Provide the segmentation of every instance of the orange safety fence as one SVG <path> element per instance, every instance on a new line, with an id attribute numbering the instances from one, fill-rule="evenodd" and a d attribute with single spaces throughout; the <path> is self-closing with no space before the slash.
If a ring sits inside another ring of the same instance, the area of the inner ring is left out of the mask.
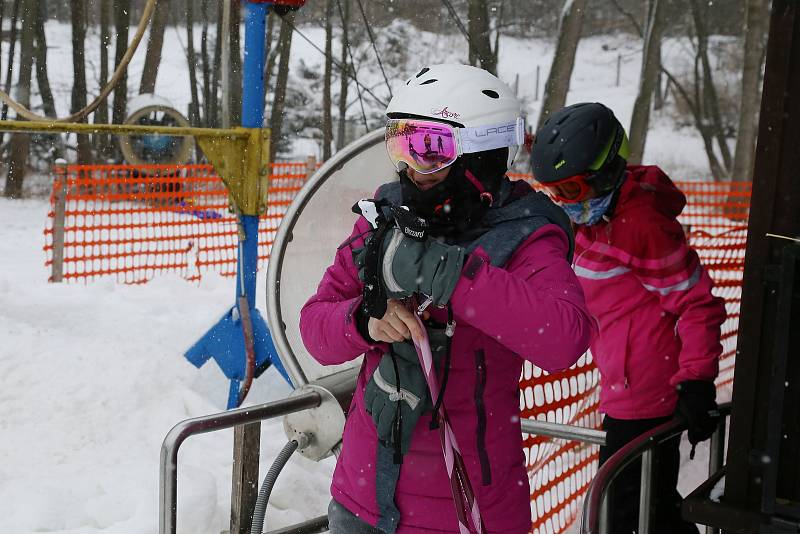
<path id="1" fill-rule="evenodd" d="M 210 165 L 185 165 L 181 166 L 67 166 L 59 169 L 55 178 L 46 235 L 47 265 L 54 265 L 54 258 L 63 257 L 61 275 L 67 281 L 113 276 L 123 283 L 142 283 L 162 273 L 176 273 L 188 280 L 198 280 L 208 271 L 234 276 L 236 268 L 237 219 L 228 210 L 228 198 L 223 184 Z M 722 401 L 730 398 L 738 326 L 750 193 L 750 183 L 681 182 L 676 182 L 687 198 L 687 205 L 679 219 L 686 230 L 687 237 L 716 284 L 715 293 L 725 299 L 728 317 L 722 328 L 723 351 L 717 385 Z M 530 479 L 532 530 L 535 534 L 566 532 L 579 514 L 583 496 L 597 469 L 597 446 L 524 434 L 524 453 Z M 588 352 L 570 370 L 549 374 L 526 362 L 520 378 L 520 416 L 599 429 L 601 417 L 598 411 L 599 374 Z M 259 233 L 259 266 L 263 266 L 283 214 L 315 166 L 304 163 L 273 163 L 267 211 L 262 217 Z M 510 177 L 531 182 L 530 175 L 516 174 Z"/>
<path id="2" fill-rule="evenodd" d="M 227 191 L 222 181 L 210 165 L 150 166 L 111 165 L 107 166 L 70 165 L 56 169 L 48 224 L 45 230 L 47 265 L 64 281 L 92 280 L 102 276 L 113 276 L 122 283 L 143 283 L 160 274 L 175 273 L 190 281 L 199 281 L 205 272 L 214 271 L 228 277 L 236 274 L 238 228 L 235 215 L 230 211 Z M 273 163 L 268 195 L 268 208 L 259 221 L 259 268 L 267 258 L 282 216 L 316 165 L 304 163 Z"/>

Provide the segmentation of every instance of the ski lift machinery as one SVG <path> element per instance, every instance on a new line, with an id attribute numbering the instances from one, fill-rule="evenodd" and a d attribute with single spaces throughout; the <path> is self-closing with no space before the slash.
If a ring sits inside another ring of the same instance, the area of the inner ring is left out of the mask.
<path id="1" fill-rule="evenodd" d="M 332 262 L 337 248 L 352 230 L 356 218 L 350 207 L 359 199 L 372 197 L 379 185 L 397 179 L 397 175 L 386 154 L 383 128 L 358 139 L 336 154 L 313 175 L 294 200 L 284 216 L 271 250 L 267 279 L 267 318 L 271 334 L 280 358 L 296 389 L 292 395 L 300 395 L 310 390 L 320 392 L 324 400 L 317 409 L 292 413 L 284 416 L 284 429 L 291 440 L 298 432 L 313 437 L 305 448 L 297 451 L 310 459 L 321 460 L 337 450 L 361 358 L 339 366 L 322 366 L 306 351 L 299 333 L 299 319 L 302 306 L 314 292 L 326 269 Z"/>

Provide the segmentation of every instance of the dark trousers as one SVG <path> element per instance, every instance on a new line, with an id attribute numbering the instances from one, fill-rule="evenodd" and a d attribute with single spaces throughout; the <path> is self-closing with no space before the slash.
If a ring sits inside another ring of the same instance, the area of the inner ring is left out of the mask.
<path id="1" fill-rule="evenodd" d="M 655 457 L 657 462 L 653 490 L 655 513 L 652 532 L 656 534 L 699 534 L 697 527 L 681 518 L 680 509 L 682 498 L 677 489 L 680 456 L 679 451 L 680 435 L 658 446 Z M 641 459 L 634 462 L 622 471 L 611 484 L 608 495 L 611 532 L 615 534 L 629 534 L 638 532 L 639 501 L 641 480 Z M 616 419 L 605 415 L 602 426 L 606 433 L 606 446 L 600 447 L 600 465 L 604 463 L 618 450 L 637 436 L 671 419 L 667 417 L 648 419 L 626 420 Z"/>

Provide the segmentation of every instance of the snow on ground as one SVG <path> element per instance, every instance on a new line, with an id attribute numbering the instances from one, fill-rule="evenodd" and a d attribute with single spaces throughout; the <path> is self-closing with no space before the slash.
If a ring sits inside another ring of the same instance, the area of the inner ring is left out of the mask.
<path id="1" fill-rule="evenodd" d="M 159 452 L 162 440 L 172 426 L 183 419 L 225 410 L 227 382 L 212 362 L 198 371 L 180 356 L 233 302 L 232 280 L 205 276 L 199 287 L 177 277 L 161 277 L 146 285 L 124 286 L 109 280 L 91 284 L 48 284 L 44 261 L 42 230 L 48 207 L 44 200 L 0 201 L 0 406 L 0 503 L 0 532 L 121 533 L 151 533 L 157 530 Z M 190 438 L 179 454 L 179 532 L 219 534 L 229 522 L 232 430 Z M 333 462 L 314 463 L 296 456 L 278 481 L 268 514 L 268 528 L 283 526 L 325 513 Z M 256 382 L 247 404 L 285 397 L 291 388 L 271 369 Z M 262 425 L 262 476 L 286 440 L 279 419 Z"/>
<path id="2" fill-rule="evenodd" d="M 178 420 L 224 410 L 228 384 L 212 362 L 198 371 L 180 355 L 232 304 L 233 281 L 206 274 L 198 286 L 174 276 L 163 276 L 145 285 L 121 286 L 110 279 L 86 285 L 48 285 L 42 235 L 48 208 L 44 199 L 0 200 L 0 404 L 0 504 L 0 532 L 117 533 L 151 533 L 157 531 L 158 465 L 161 440 Z M 188 439 L 182 449 L 179 462 L 179 532 L 216 534 L 226 529 L 229 518 L 232 434 L 231 430 Z M 614 108 L 623 124 L 628 124 L 638 82 L 641 42 L 622 36 L 584 38 L 580 45 L 568 103 L 586 100 L 601 101 Z M 295 457 L 276 485 L 266 527 L 283 526 L 324 513 L 333 461 L 317 464 Z M 708 175 L 705 153 L 694 129 L 676 129 L 667 114 L 655 115 L 644 159 L 661 165 L 677 179 L 698 179 Z M 536 66 L 540 66 L 540 95 L 554 50 L 551 41 L 502 38 L 499 75 L 513 87 L 519 73 L 519 91 L 533 124 L 541 102 L 534 99 Z M 184 32 L 167 29 L 163 63 L 156 91 L 184 111 L 188 103 L 188 76 L 183 52 Z M 463 39 L 416 32 L 406 42 L 407 65 L 391 76 L 398 81 L 423 63 L 462 60 L 467 50 Z M 48 23 L 50 78 L 61 115 L 67 111 L 71 86 L 71 55 L 69 26 Z M 270 370 L 256 382 L 247 402 L 255 403 L 286 396 L 290 388 Z M 262 425 L 262 475 L 286 440 L 278 420 Z M 682 472 L 681 490 L 685 493 L 704 479 L 703 447 Z M 298 38 L 292 53 L 292 64 L 321 65 L 322 56 Z M 96 80 L 97 31 L 90 31 L 87 47 L 90 80 Z M 132 95 L 138 86 L 145 46 L 134 57 L 128 83 Z M 365 64 L 359 74 L 365 84 L 379 88 L 379 70 Z M 47 188 L 47 179 L 31 180 L 29 192 Z M 303 29 L 317 43 L 322 44 L 322 30 Z M 620 86 L 615 85 L 617 56 L 622 57 Z M 667 61 L 681 49 L 678 45 L 664 48 Z M 259 276 L 259 303 L 263 305 L 263 276 Z M 296 155 L 300 158 L 311 150 L 307 141 Z M 354 117 L 361 115 L 357 104 L 350 107 Z"/>

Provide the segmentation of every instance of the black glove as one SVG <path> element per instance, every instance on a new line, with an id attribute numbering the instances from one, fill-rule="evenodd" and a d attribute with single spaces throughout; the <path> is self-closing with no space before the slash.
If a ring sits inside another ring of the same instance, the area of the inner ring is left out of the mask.
<path id="1" fill-rule="evenodd" d="M 716 388 L 713 382 L 701 380 L 687 380 L 677 385 L 678 399 L 674 414 L 688 423 L 688 438 L 694 452 L 695 445 L 710 438 L 716 429 L 719 418 L 718 406 L 715 400 L 716 394 Z"/>

